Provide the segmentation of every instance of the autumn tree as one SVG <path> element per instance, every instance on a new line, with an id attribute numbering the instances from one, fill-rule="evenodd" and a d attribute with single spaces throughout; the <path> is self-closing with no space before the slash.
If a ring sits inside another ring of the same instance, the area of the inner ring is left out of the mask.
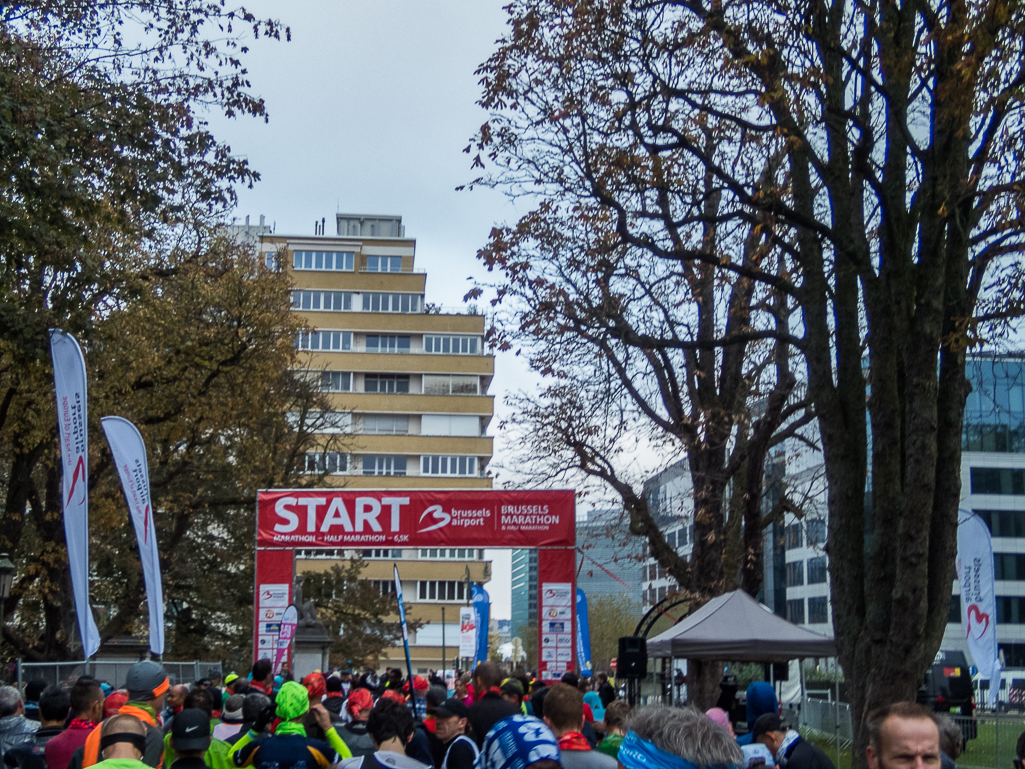
<path id="1" fill-rule="evenodd" d="M 497 321 L 488 338 L 496 348 L 522 350 L 547 383 L 539 392 L 520 397 L 508 426 L 516 429 L 535 483 L 565 482 L 568 473 L 598 480 L 619 496 L 633 534 L 646 538 L 651 552 L 695 607 L 738 586 L 756 595 L 762 582 L 763 529 L 785 511 L 801 508 L 784 494 L 770 507 L 764 499 L 766 465 L 774 451 L 811 421 L 803 388 L 797 388 L 792 328 L 798 304 L 779 286 L 755 276 L 786 274 L 788 244 L 776 240 L 774 228 L 760 219 L 737 222 L 714 177 L 681 153 L 647 150 L 632 134 L 634 127 L 599 74 L 618 55 L 614 39 L 594 39 L 596 61 L 588 66 L 561 68 L 573 43 L 529 24 L 537 15 L 513 22 L 514 30 L 481 70 L 486 91 L 481 103 L 493 114 L 479 138 L 478 164 L 491 163 L 487 175 L 478 181 L 541 201 L 514 225 L 495 229 L 479 257 L 499 276 L 494 285 Z M 661 456 L 665 466 L 683 457 L 689 470 L 691 500 L 683 509 L 655 510 L 644 493 L 645 469 L 633 459 L 641 450 Z M 715 703 L 723 666 L 692 661 L 690 694 L 705 708 Z M 694 527 L 693 547 L 688 558 L 663 539 L 663 522 L 674 517 Z M 694 139 L 710 150 L 722 137 L 713 127 L 694 126 Z M 760 158 L 759 175 L 771 179 L 780 160 L 777 153 Z"/>
<path id="2" fill-rule="evenodd" d="M 595 672 L 604 671 L 609 674 L 611 660 L 618 656 L 618 638 L 625 636 L 632 636 L 643 613 L 640 605 L 624 594 L 608 594 L 590 598 L 588 602 L 588 612 L 592 668 Z"/>
<path id="3" fill-rule="evenodd" d="M 17 559 L 19 579 L 5 606 L 4 648 L 30 658 L 67 658 L 75 646 L 61 513 L 47 328 L 59 327 L 75 335 L 87 351 L 94 416 L 113 411 L 137 420 L 150 447 L 158 534 L 169 548 L 164 565 L 172 654 L 214 653 L 239 644 L 251 566 L 240 512 L 253 510 L 246 498 L 257 485 L 292 477 L 302 437 L 270 409 L 287 404 L 312 404 L 315 393 L 287 373 L 294 360 L 287 317 L 288 288 L 280 278 L 256 275 L 250 256 L 212 237 L 213 227 L 234 201 L 234 186 L 257 178 L 246 162 L 209 133 L 202 114 L 207 110 L 265 118 L 264 103 L 252 94 L 242 61 L 249 38 L 288 36 L 276 22 L 199 0 L 87 4 L 58 0 L 32 0 L 0 8 L 0 362 L 0 543 Z M 96 421 L 91 427 L 95 591 L 103 638 L 134 629 L 142 594 L 126 517 L 121 510 Z M 244 401 L 266 396 L 266 405 Z"/>
<path id="4" fill-rule="evenodd" d="M 798 308 L 796 321 L 759 327 L 800 355 L 799 375 L 816 419 L 826 468 L 832 601 L 838 652 L 851 695 L 857 764 L 863 766 L 867 713 L 881 704 L 913 697 L 946 626 L 953 578 L 967 348 L 1006 331 L 1005 322 L 1021 314 L 1025 301 L 1022 95 L 1025 84 L 1025 10 L 1002 0 L 971 4 L 958 1 L 764 3 L 759 0 L 661 0 L 617 3 L 522 0 L 509 5 L 510 29 L 482 70 L 485 106 L 494 113 L 478 137 L 479 161 L 495 168 L 494 181 L 533 192 L 586 222 L 608 218 L 617 245 L 643 250 L 645 262 L 685 271 L 709 266 L 718 282 L 751 281 Z M 713 227 L 758 235 L 778 259 L 744 266 L 672 235 Z M 599 285 L 604 274 L 585 262 L 564 267 L 576 281 Z M 506 232 L 498 231 L 484 254 L 500 253 Z"/>

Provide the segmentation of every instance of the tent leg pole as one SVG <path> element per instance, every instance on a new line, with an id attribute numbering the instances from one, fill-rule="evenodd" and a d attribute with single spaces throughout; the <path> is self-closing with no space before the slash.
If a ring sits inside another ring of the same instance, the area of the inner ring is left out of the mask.
<path id="1" fill-rule="evenodd" d="M 836 694 L 835 701 L 834 729 L 836 740 L 837 761 L 836 766 L 840 766 L 840 751 L 839 728 L 839 685 L 838 676 L 836 673 L 837 666 L 834 661 L 834 674 L 835 690 Z"/>

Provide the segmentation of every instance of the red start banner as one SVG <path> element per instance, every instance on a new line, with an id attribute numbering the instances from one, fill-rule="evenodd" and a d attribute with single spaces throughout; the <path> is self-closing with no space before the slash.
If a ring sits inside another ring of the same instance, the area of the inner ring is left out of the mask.
<path id="1" fill-rule="evenodd" d="M 507 548 L 575 547 L 575 492 L 568 490 L 544 491 L 467 490 L 450 491 L 396 490 L 319 490 L 273 490 L 258 492 L 257 548 L 482 547 Z"/>

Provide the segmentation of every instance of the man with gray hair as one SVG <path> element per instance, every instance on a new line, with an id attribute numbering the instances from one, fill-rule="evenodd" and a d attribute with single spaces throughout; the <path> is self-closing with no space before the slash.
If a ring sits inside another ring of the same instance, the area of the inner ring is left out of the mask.
<path id="1" fill-rule="evenodd" d="M 739 746 L 724 729 L 694 707 L 676 708 L 662 706 L 648 706 L 632 712 L 626 722 L 627 737 L 622 742 L 617 759 L 624 769 L 647 769 L 678 764 L 681 758 L 700 769 L 714 767 L 735 769 L 743 765 L 743 754 Z"/>
<path id="2" fill-rule="evenodd" d="M 24 702 L 18 690 L 10 686 L 1 686 L 0 691 L 0 763 L 2 763 L 3 754 L 13 747 L 31 738 L 40 726 L 40 722 L 27 719 L 24 715 Z"/>

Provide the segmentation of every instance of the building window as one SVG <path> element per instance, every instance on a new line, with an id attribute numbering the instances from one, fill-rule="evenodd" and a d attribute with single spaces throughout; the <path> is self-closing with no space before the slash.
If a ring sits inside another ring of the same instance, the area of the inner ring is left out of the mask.
<path id="1" fill-rule="evenodd" d="M 363 470 L 362 474 L 366 476 L 405 476 L 407 468 L 407 458 L 404 456 L 382 455 L 363 455 Z"/>
<path id="2" fill-rule="evenodd" d="M 454 375 L 425 375 L 423 377 L 423 393 L 433 395 L 477 395 L 479 391 L 479 380 L 478 376 Z"/>
<path id="3" fill-rule="evenodd" d="M 402 557 L 402 549 L 366 549 L 361 551 L 361 554 L 364 559 L 394 559 Z"/>
<path id="4" fill-rule="evenodd" d="M 1025 623 L 1025 597 L 1013 596 L 996 596 L 997 610 L 997 624 L 1021 624 Z"/>
<path id="5" fill-rule="evenodd" d="M 828 599 L 823 595 L 822 597 L 812 597 L 808 598 L 808 624 L 817 624 L 828 623 Z"/>
<path id="6" fill-rule="evenodd" d="M 362 418 L 362 432 L 366 434 L 404 435 L 409 433 L 409 420 L 408 416 L 404 415 L 397 416 L 393 415 L 364 415 Z"/>
<path id="7" fill-rule="evenodd" d="M 792 549 L 799 548 L 803 546 L 802 528 L 800 522 L 787 525 L 785 531 L 786 549 Z"/>
<path id="8" fill-rule="evenodd" d="M 1017 580 L 1025 580 L 1025 554 L 1001 553 L 996 553 L 994 557 L 995 575 L 995 579 L 1012 581 Z"/>
<path id="9" fill-rule="evenodd" d="M 1025 538 L 1025 511 L 1000 511 L 974 510 L 989 527 L 993 537 L 1016 538 Z"/>
<path id="10" fill-rule="evenodd" d="M 320 331 L 298 332 L 296 345 L 298 350 L 307 351 L 349 351 L 352 347 L 352 332 L 340 331 Z"/>
<path id="11" fill-rule="evenodd" d="M 346 454 L 335 452 L 310 452 L 305 454 L 304 472 L 308 474 L 342 474 L 348 471 L 348 458 Z"/>
<path id="12" fill-rule="evenodd" d="M 402 272 L 402 256 L 378 256 L 370 255 L 366 257 L 366 271 L 371 272 Z"/>
<path id="13" fill-rule="evenodd" d="M 320 311 L 347 311 L 352 309 L 352 296 L 351 292 L 329 291 L 293 290 L 292 295 L 292 309 Z"/>
<path id="14" fill-rule="evenodd" d="M 301 549 L 296 551 L 297 557 L 309 559 L 331 559 L 343 557 L 343 551 L 338 549 L 313 549 L 305 550 Z"/>
<path id="15" fill-rule="evenodd" d="M 321 390 L 328 392 L 351 392 L 352 373 L 348 372 L 324 371 L 321 374 Z"/>
<path id="16" fill-rule="evenodd" d="M 484 556 L 484 549 L 466 548 L 421 548 L 419 551 L 419 558 L 424 559 L 472 560 L 483 560 Z"/>
<path id="17" fill-rule="evenodd" d="M 808 559 L 807 566 L 807 582 L 809 585 L 816 584 L 824 584 L 827 580 L 827 558 L 824 556 Z"/>
<path id="18" fill-rule="evenodd" d="M 373 353 L 410 353 L 410 336 L 376 335 L 367 335 L 366 340 L 366 351 Z"/>
<path id="19" fill-rule="evenodd" d="M 1025 495 L 1025 469 L 1011 468 L 980 468 L 972 467 L 970 471 L 970 485 L 972 494 L 1019 495 Z"/>
<path id="20" fill-rule="evenodd" d="M 804 561 L 796 561 L 786 563 L 786 586 L 791 587 L 804 586 Z"/>
<path id="21" fill-rule="evenodd" d="M 366 374 L 364 378 L 364 392 L 371 393 L 409 393 L 410 375 L 383 374 Z"/>
<path id="22" fill-rule="evenodd" d="M 280 270 L 279 260 L 277 252 L 271 252 L 269 251 L 264 253 L 264 263 L 267 268 L 274 271 Z"/>
<path id="23" fill-rule="evenodd" d="M 421 312 L 421 296 L 417 294 L 364 292 L 362 296 L 362 311 L 372 312 L 417 313 Z"/>
<path id="24" fill-rule="evenodd" d="M 354 252 L 316 251 L 293 251 L 293 270 L 302 270 L 354 271 Z"/>
<path id="25" fill-rule="evenodd" d="M 804 624 L 805 620 L 805 606 L 804 599 L 787 600 L 787 618 L 791 623 L 798 624 Z"/>
<path id="26" fill-rule="evenodd" d="M 461 580 L 419 580 L 418 585 L 418 600 L 464 602 L 466 598 L 466 582 Z"/>
<path id="27" fill-rule="evenodd" d="M 382 596 L 392 595 L 396 593 L 394 580 L 370 580 L 372 587 Z"/>
<path id="28" fill-rule="evenodd" d="M 452 336 L 424 335 L 424 352 L 428 353 L 441 354 L 474 355 L 478 354 L 479 346 L 478 337 L 470 336 Z"/>
<path id="29" fill-rule="evenodd" d="M 462 456 L 421 456 L 421 475 L 473 476 L 477 475 L 477 458 Z"/>
<path id="30" fill-rule="evenodd" d="M 948 623 L 958 624 L 962 622 L 960 595 L 952 595 L 948 615 Z"/>
<path id="31" fill-rule="evenodd" d="M 820 518 L 808 519 L 806 525 L 806 532 L 807 544 L 809 547 L 823 545 L 826 540 L 826 521 Z"/>

